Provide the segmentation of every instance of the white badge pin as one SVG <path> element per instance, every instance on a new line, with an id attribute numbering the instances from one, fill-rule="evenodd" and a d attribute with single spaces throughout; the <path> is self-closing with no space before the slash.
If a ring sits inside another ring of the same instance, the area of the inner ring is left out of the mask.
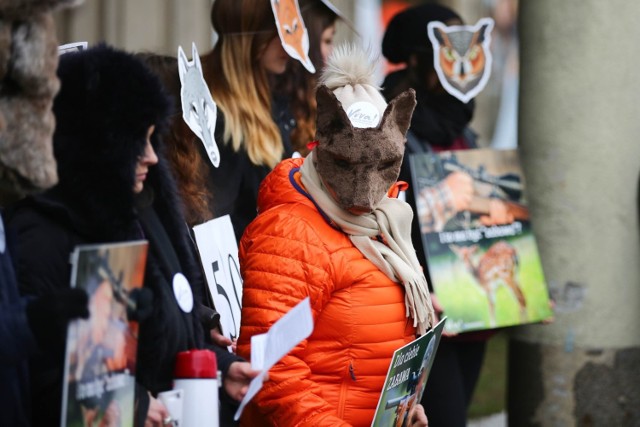
<path id="1" fill-rule="evenodd" d="M 194 301 L 193 294 L 189 283 L 186 277 L 182 273 L 178 273 L 174 275 L 173 282 L 173 289 L 174 295 L 179 306 L 185 313 L 189 313 L 193 310 Z"/>

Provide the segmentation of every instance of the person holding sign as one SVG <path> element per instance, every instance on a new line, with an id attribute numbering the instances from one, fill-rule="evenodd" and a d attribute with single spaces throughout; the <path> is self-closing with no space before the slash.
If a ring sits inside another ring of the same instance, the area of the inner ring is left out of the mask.
<path id="1" fill-rule="evenodd" d="M 411 207 L 387 193 L 394 193 L 404 150 L 404 138 L 415 103 L 414 91 L 404 92 L 387 104 L 376 87 L 371 84 L 374 65 L 366 53 L 354 46 L 336 47 L 328 61 L 317 92 L 317 145 L 306 158 L 290 159 L 281 162 L 264 181 L 258 201 L 259 214 L 247 229 L 240 243 L 240 263 L 244 281 L 242 319 L 237 353 L 248 358 L 252 336 L 266 332 L 281 316 L 309 296 L 314 323 L 314 331 L 269 370 L 269 380 L 247 406 L 241 418 L 241 425 L 254 426 L 269 425 L 358 426 L 371 425 L 393 353 L 433 326 L 435 318 L 426 282 L 410 240 Z M 416 423 L 426 426 L 426 420 L 416 411 Z"/>
<path id="2" fill-rule="evenodd" d="M 446 90 L 447 81 L 438 78 L 436 59 L 443 55 L 436 55 L 427 30 L 429 24 L 438 23 L 438 28 L 464 25 L 457 13 L 445 6 L 437 4 L 423 4 L 406 9 L 393 17 L 385 33 L 382 44 L 382 52 L 389 62 L 396 64 L 407 64 L 405 68 L 388 75 L 383 84 L 387 99 L 410 87 L 416 90 L 417 104 L 407 136 L 408 141 L 400 178 L 413 186 L 408 158 L 411 154 L 475 148 L 476 136 L 469 127 L 475 107 L 474 100 L 457 96 Z M 494 332 L 482 332 L 464 333 L 455 337 L 444 337 L 441 341 L 422 401 L 432 426 L 461 427 L 466 425 L 466 414 L 483 362 L 486 341 Z M 426 263 L 426 253 L 422 241 L 421 232 L 441 231 L 448 221 L 459 212 L 469 209 L 474 195 L 473 177 L 462 171 L 456 171 L 443 178 L 436 186 L 424 189 L 418 198 L 414 196 L 413 187 L 406 192 L 406 198 L 416 214 L 423 212 L 422 222 L 414 218 L 412 229 L 412 238 L 421 263 Z M 493 198 L 485 215 L 479 219 L 485 225 L 509 223 L 514 218 L 509 216 L 504 203 Z M 488 41 L 487 28 L 483 27 L 475 37 L 466 37 L 478 57 L 490 56 L 481 40 Z M 438 314 L 443 313 L 434 294 L 431 294 Z M 421 230 L 420 223 L 425 224 Z"/>
<path id="3" fill-rule="evenodd" d="M 149 246 L 143 288 L 152 291 L 134 300 L 139 328 L 136 376 L 136 425 L 157 426 L 168 423 L 169 412 L 156 397 L 158 393 L 172 388 L 174 362 L 177 352 L 198 348 L 212 348 L 204 343 L 205 335 L 196 312 L 203 284 L 186 228 L 176 188 L 163 156 L 161 135 L 166 131 L 171 103 L 158 79 L 138 58 L 103 44 L 81 52 L 64 54 L 57 71 L 62 85 L 53 107 L 57 122 L 54 137 L 54 151 L 58 164 L 59 184 L 42 194 L 25 199 L 11 209 L 8 223 L 18 236 L 16 264 L 21 293 L 35 296 L 70 287 L 69 256 L 77 245 L 86 244 L 148 240 Z M 55 348 L 43 354 L 31 364 L 33 389 L 34 425 L 50 426 L 60 424 L 64 345 L 62 339 Z M 256 375 L 244 361 L 237 376 L 249 378 Z M 237 393 L 242 394 L 242 380 L 237 380 Z"/>

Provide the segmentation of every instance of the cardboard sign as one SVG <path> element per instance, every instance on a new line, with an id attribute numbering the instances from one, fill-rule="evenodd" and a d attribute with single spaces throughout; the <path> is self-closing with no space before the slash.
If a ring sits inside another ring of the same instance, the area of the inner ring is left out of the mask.
<path id="1" fill-rule="evenodd" d="M 181 84 L 181 91 L 182 117 L 190 128 L 203 143 L 209 158 L 214 167 L 218 167 L 220 163 L 220 153 L 214 137 L 217 118 L 217 108 L 203 75 L 201 62 L 194 42 L 192 48 L 192 62 L 188 60 L 181 46 L 178 49 L 178 60 L 179 76 Z"/>
<path id="2" fill-rule="evenodd" d="M 198 249 L 211 295 L 215 305 L 215 309 L 220 313 L 222 332 L 225 336 L 233 340 L 239 336 L 242 295 L 242 281 L 238 257 L 238 249 L 230 217 L 226 215 L 209 221 L 193 228 Z"/>
<path id="3" fill-rule="evenodd" d="M 71 257 L 72 270 L 71 287 L 85 289 L 88 295 L 89 318 L 74 320 L 69 324 L 66 343 L 61 422 L 61 427 L 72 426 L 107 425 L 134 426 L 135 381 L 138 334 L 138 323 L 132 319 L 137 306 L 138 296 L 143 283 L 148 249 L 147 241 L 77 246 Z"/>
<path id="4" fill-rule="evenodd" d="M 524 176 L 516 150 L 473 149 L 469 150 L 445 151 L 435 154 L 413 154 L 409 157 L 412 176 L 412 186 L 416 202 L 416 215 L 421 231 L 426 263 L 435 293 L 448 318 L 446 332 L 455 333 L 477 330 L 498 328 L 542 321 L 552 317 L 547 286 L 529 214 L 525 192 Z"/>
<path id="5" fill-rule="evenodd" d="M 372 423 L 372 427 L 391 427 L 408 425 L 409 415 L 414 407 L 420 403 L 436 353 L 446 320 L 446 316 L 429 331 L 415 340 L 395 351 L 393 355 Z"/>
<path id="6" fill-rule="evenodd" d="M 462 26 L 458 25 L 448 26 L 440 22 L 435 21 L 428 24 L 427 31 L 433 47 L 434 57 L 434 67 L 442 85 L 447 92 L 466 103 L 483 90 L 487 83 L 491 72 L 492 55 L 489 48 L 491 31 L 494 25 L 493 18 L 481 18 L 475 26 Z"/>
<path id="7" fill-rule="evenodd" d="M 88 49 L 88 42 L 84 41 L 81 42 L 75 42 L 62 45 L 61 44 L 58 48 L 58 54 L 60 55 L 68 53 L 80 52 Z"/>

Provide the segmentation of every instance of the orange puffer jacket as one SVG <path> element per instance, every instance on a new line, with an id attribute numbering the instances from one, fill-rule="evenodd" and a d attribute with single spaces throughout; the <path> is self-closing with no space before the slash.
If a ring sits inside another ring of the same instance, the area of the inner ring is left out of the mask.
<path id="1" fill-rule="evenodd" d="M 402 286 L 390 280 L 353 245 L 347 235 L 331 226 L 308 197 L 300 183 L 298 169 L 303 159 L 289 159 L 280 163 L 262 183 L 258 200 L 259 214 L 246 230 L 241 240 L 240 251 L 241 272 L 244 280 L 241 328 L 237 350 L 242 357 L 250 358 L 250 336 L 266 332 L 285 313 L 306 297 L 310 296 L 315 328 L 311 336 L 297 346 L 269 371 L 269 380 L 243 412 L 241 426 L 370 426 L 393 352 L 415 338 L 415 330 L 411 320 L 405 317 L 404 290 Z"/>

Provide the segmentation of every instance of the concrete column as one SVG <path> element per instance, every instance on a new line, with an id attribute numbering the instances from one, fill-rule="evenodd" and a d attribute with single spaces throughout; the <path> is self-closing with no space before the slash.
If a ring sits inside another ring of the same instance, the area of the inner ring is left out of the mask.
<path id="1" fill-rule="evenodd" d="M 519 140 L 532 218 L 546 277 L 556 302 L 556 318 L 553 324 L 514 328 L 510 342 L 508 400 L 509 426 L 640 426 L 640 235 L 637 197 L 640 167 L 640 85 L 637 71 L 640 67 L 640 3 L 623 0 L 537 0 L 520 2 L 519 23 L 521 42 Z"/>

